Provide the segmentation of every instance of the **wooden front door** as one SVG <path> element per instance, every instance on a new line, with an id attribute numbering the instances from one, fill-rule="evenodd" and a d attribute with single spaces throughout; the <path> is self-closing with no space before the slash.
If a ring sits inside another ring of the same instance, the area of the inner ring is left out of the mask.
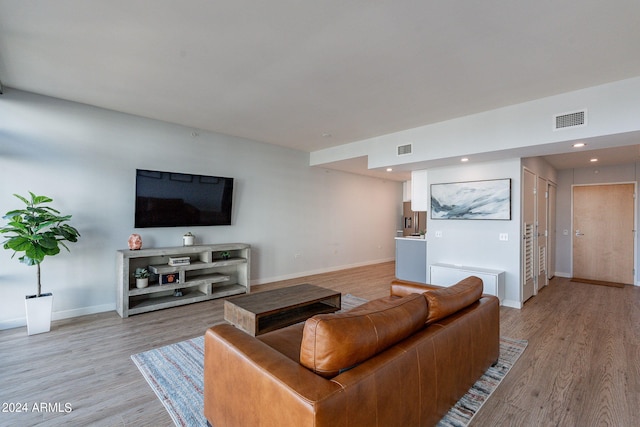
<path id="1" fill-rule="evenodd" d="M 630 284 L 634 282 L 634 200 L 635 184 L 606 184 L 599 185 L 573 186 L 573 277 Z"/>

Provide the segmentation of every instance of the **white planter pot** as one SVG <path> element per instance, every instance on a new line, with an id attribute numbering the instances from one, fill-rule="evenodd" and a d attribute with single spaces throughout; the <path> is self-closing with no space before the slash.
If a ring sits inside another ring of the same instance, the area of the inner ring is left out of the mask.
<path id="1" fill-rule="evenodd" d="M 139 288 L 146 288 L 148 285 L 148 278 L 136 278 L 136 287 Z"/>
<path id="2" fill-rule="evenodd" d="M 25 301 L 27 324 L 27 329 L 28 335 L 33 335 L 50 331 L 52 315 L 53 296 L 51 293 L 41 294 L 40 298 L 35 296 L 36 295 L 26 297 Z"/>

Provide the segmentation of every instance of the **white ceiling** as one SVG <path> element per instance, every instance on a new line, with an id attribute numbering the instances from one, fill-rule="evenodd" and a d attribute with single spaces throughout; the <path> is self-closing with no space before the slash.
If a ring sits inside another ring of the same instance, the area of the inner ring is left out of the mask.
<path id="1" fill-rule="evenodd" d="M 498 0 L 477 2 L 412 0 L 376 1 L 235 0 L 231 1 L 118 0 L 102 1 L 70 0 L 30 1 L 0 0 L 0 80 L 5 86 L 184 125 L 308 151 L 312 151 L 570 91 L 640 75 L 640 2 L 636 0 L 546 0 L 522 2 Z M 558 165 L 567 165 L 567 159 L 557 158 Z"/>
<path id="2" fill-rule="evenodd" d="M 559 170 L 564 169 L 591 167 L 601 167 L 612 166 L 640 161 L 640 145 L 629 145 L 604 149 L 588 150 L 588 146 L 583 149 L 576 149 L 574 152 L 545 156 L 544 157 L 553 167 Z"/>

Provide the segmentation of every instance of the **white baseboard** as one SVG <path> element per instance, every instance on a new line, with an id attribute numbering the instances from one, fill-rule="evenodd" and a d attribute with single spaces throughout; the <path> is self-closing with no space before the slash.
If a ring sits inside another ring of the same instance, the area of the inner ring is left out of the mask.
<path id="1" fill-rule="evenodd" d="M 57 311 L 52 313 L 52 319 L 53 321 L 93 314 L 111 311 L 115 311 L 116 307 L 115 303 L 113 304 L 107 304 L 87 307 L 83 307 L 75 309 L 62 311 Z M 26 317 L 11 319 L 0 322 L 0 330 L 22 327 L 26 326 Z"/>
<path id="2" fill-rule="evenodd" d="M 502 306 L 519 309 L 522 309 L 523 305 L 522 303 L 518 301 L 504 299 L 502 303 Z"/>
<path id="3" fill-rule="evenodd" d="M 115 303 L 111 304 L 105 304 L 96 306 L 84 307 L 70 310 L 54 312 L 52 314 L 52 320 L 59 320 L 87 315 L 116 310 L 116 304 Z"/>
<path id="4" fill-rule="evenodd" d="M 572 274 L 568 273 L 560 272 L 556 272 L 555 275 L 559 277 L 567 278 L 571 278 L 573 277 Z M 635 286 L 640 286 L 640 282 L 636 281 L 635 284 Z"/>
<path id="5" fill-rule="evenodd" d="M 5 320 L 1 322 L 0 323 L 0 330 L 11 329 L 26 326 L 26 318 L 22 317 L 24 318 L 20 318 Z"/>
<path id="6" fill-rule="evenodd" d="M 383 259 L 351 264 L 347 265 L 337 266 L 314 270 L 301 272 L 287 275 L 251 280 L 251 286 L 280 281 L 294 279 L 307 276 L 332 272 L 353 268 L 377 264 L 386 262 L 395 261 L 395 258 L 387 258 Z"/>

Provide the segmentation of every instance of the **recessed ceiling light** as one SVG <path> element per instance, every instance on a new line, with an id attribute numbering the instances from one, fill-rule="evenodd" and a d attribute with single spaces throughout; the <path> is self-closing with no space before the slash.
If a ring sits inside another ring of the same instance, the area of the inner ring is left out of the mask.
<path id="1" fill-rule="evenodd" d="M 392 172 L 393 170 L 393 169 L 389 167 L 389 168 L 386 169 L 387 172 Z"/>
<path id="2" fill-rule="evenodd" d="M 469 160 L 469 158 L 464 157 L 466 158 L 461 158 L 461 162 L 468 162 Z"/>
<path id="3" fill-rule="evenodd" d="M 590 159 L 590 163 L 591 161 L 593 163 L 598 161 L 598 159 L 597 158 L 594 158 Z"/>
<path id="4" fill-rule="evenodd" d="M 586 146 L 587 144 L 583 142 L 578 142 L 580 143 L 576 143 L 572 145 L 574 149 L 575 148 L 581 148 Z"/>

